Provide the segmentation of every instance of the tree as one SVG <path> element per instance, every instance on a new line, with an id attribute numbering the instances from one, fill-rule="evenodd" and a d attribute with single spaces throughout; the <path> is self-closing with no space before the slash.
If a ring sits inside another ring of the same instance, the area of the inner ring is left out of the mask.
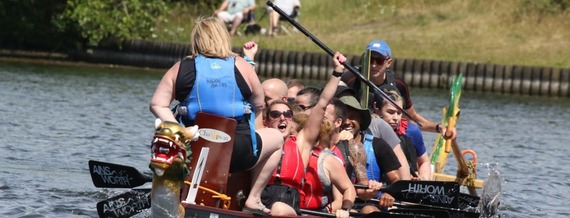
<path id="1" fill-rule="evenodd" d="M 163 18 L 168 10 L 166 3 L 162 0 L 68 0 L 66 10 L 60 15 L 56 24 L 61 31 L 70 28 L 77 28 L 80 33 L 87 41 L 89 45 L 94 46 L 102 43 L 115 42 L 120 42 L 129 39 L 145 39 L 151 37 L 154 31 L 155 20 Z"/>

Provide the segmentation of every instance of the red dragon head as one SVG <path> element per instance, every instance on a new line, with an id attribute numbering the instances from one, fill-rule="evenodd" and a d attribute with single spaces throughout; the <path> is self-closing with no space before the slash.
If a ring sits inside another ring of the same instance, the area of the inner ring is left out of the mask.
<path id="1" fill-rule="evenodd" d="M 186 128 L 178 123 L 167 121 L 161 121 L 160 119 L 156 119 L 155 124 L 155 133 L 151 145 L 151 167 L 157 176 L 162 176 L 165 170 L 174 165 L 185 167 L 187 159 L 190 155 L 186 152 L 190 150 L 190 143 L 198 139 L 199 135 L 197 125 Z"/>

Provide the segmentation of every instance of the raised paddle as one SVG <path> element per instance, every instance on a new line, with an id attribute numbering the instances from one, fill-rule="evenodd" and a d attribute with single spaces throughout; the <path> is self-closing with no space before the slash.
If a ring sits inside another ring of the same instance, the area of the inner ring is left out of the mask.
<path id="1" fill-rule="evenodd" d="M 447 207 L 457 208 L 459 200 L 459 191 L 460 185 L 456 182 L 425 181 L 423 180 L 418 181 L 410 180 L 399 180 L 379 190 L 388 193 L 398 200 L 402 201 Z M 357 184 L 354 188 L 362 188 L 367 189 L 367 185 L 361 185 Z"/>
<path id="2" fill-rule="evenodd" d="M 97 202 L 97 210 L 99 217 L 114 218 L 130 217 L 141 212 L 142 211 L 151 207 L 150 189 L 134 189 L 127 192 L 103 201 Z"/>
<path id="3" fill-rule="evenodd" d="M 152 177 L 143 174 L 133 167 L 109 163 L 91 160 L 90 159 L 89 166 L 90 174 L 95 187 L 110 188 L 131 188 L 139 186 L 152 181 Z"/>
<path id="4" fill-rule="evenodd" d="M 334 56 L 335 52 L 323 43 L 307 30 L 296 21 L 291 18 L 283 11 L 269 0 L 267 1 L 267 5 L 272 8 L 285 19 L 310 39 L 328 54 L 331 56 Z M 387 94 L 380 89 L 374 84 L 372 82 L 365 78 L 353 67 L 345 62 L 341 64 L 352 73 L 359 79 L 374 90 L 374 91 L 379 93 L 384 99 L 388 101 L 404 114 L 410 119 L 414 121 L 417 125 L 421 127 L 421 125 L 416 119 L 411 116 L 404 110 L 399 106 L 393 100 L 387 96 Z"/>

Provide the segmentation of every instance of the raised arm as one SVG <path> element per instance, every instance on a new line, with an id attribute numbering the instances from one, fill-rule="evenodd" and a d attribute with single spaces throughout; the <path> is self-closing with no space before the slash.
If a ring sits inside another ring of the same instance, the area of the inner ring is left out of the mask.
<path id="1" fill-rule="evenodd" d="M 432 121 L 425 118 L 415 111 L 414 107 L 412 106 L 406 110 L 407 113 L 415 119 L 422 125 L 421 130 L 424 131 L 428 131 L 432 132 L 441 133 L 442 136 L 447 139 L 454 139 L 457 137 L 456 133 L 456 129 L 455 127 L 449 131 L 447 131 L 447 127 L 446 126 L 442 124 L 438 124 Z"/>
<path id="2" fill-rule="evenodd" d="M 304 128 L 301 131 L 298 136 L 298 139 L 303 141 L 297 144 L 302 155 L 305 165 L 308 163 L 308 159 L 312 148 L 316 145 L 320 130 L 321 122 L 323 121 L 326 108 L 333 97 L 337 88 L 340 79 L 341 78 L 333 75 L 329 80 L 322 92 L 317 103 L 313 108 L 307 121 Z M 341 63 L 347 60 L 342 54 L 337 52 L 333 57 L 333 61 L 335 72 L 344 72 L 344 67 Z"/>

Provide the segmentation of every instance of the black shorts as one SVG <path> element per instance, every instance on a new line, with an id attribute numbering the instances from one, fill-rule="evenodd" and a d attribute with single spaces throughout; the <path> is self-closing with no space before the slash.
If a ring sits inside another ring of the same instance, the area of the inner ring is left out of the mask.
<path id="1" fill-rule="evenodd" d="M 262 203 L 270 209 L 275 202 L 281 202 L 291 206 L 296 211 L 297 215 L 301 215 L 300 204 L 300 195 L 297 189 L 282 185 L 270 185 L 266 186 L 262 193 L 261 198 Z"/>
<path id="2" fill-rule="evenodd" d="M 254 157 L 252 149 L 252 142 L 251 137 L 249 133 L 245 134 L 236 133 L 234 143 L 230 166 L 230 173 L 241 172 L 249 169 L 253 167 L 258 160 L 261 152 L 262 146 L 262 141 L 259 135 L 256 132 L 257 148 L 257 153 Z"/>

